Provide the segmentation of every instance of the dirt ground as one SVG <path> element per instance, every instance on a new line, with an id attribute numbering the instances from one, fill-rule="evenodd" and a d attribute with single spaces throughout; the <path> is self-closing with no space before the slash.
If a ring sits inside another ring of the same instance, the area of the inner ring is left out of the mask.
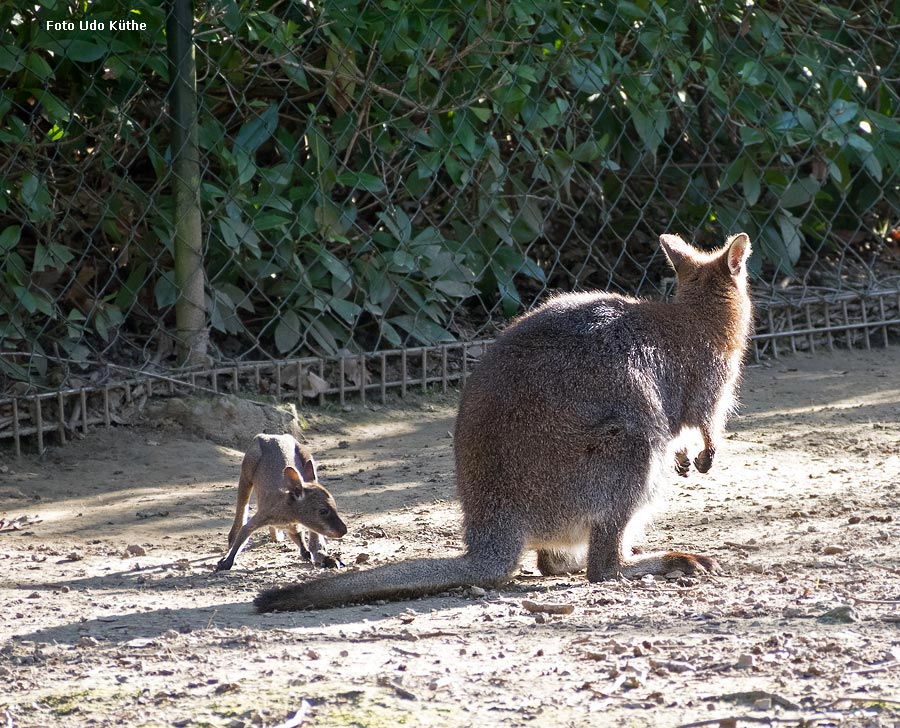
<path id="1" fill-rule="evenodd" d="M 229 572 L 214 573 L 232 517 L 241 452 L 190 437 L 171 425 L 99 430 L 42 458 L 3 459 L 0 482 L 0 717 L 8 728 L 24 726 L 531 726 L 730 726 L 760 723 L 813 726 L 900 726 L 900 358 L 895 350 L 787 358 L 748 369 L 742 392 L 744 405 L 710 474 L 671 479 L 671 500 L 648 533 L 644 547 L 693 549 L 716 557 L 724 572 L 713 577 L 588 584 L 582 576 L 540 579 L 528 555 L 517 578 L 501 590 L 464 589 L 422 600 L 297 613 L 255 614 L 250 601 L 260 589 L 314 576 L 291 544 L 273 543 L 260 531 Z M 452 442 L 456 397 L 423 396 L 411 404 L 308 411 L 308 439 L 351 530 L 335 548 L 349 569 L 418 556 L 460 553 L 459 512 L 454 497 Z M 531 613 L 525 602 L 572 605 L 570 614 Z"/>

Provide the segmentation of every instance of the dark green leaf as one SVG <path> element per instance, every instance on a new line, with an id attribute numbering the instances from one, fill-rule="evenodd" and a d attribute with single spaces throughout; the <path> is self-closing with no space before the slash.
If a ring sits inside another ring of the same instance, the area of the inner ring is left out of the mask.
<path id="1" fill-rule="evenodd" d="M 726 169 L 720 181 L 719 186 L 720 191 L 725 191 L 734 185 L 738 179 L 741 179 L 746 161 L 744 157 L 739 157 L 732 161 Z"/>
<path id="2" fill-rule="evenodd" d="M 234 144 L 235 149 L 240 148 L 251 154 L 275 132 L 279 122 L 278 105 L 273 103 L 268 106 L 259 116 L 245 123 L 238 132 Z"/>
<path id="3" fill-rule="evenodd" d="M 291 310 L 286 310 L 281 315 L 275 329 L 274 338 L 277 350 L 282 354 L 290 352 L 297 346 L 300 341 L 301 335 L 301 324 L 299 318 L 295 312 Z"/>
<path id="4" fill-rule="evenodd" d="M 796 180 L 787 187 L 780 197 L 779 201 L 782 207 L 787 208 L 795 207 L 808 204 L 815 196 L 820 188 L 819 182 L 814 178 L 810 176 Z"/>
<path id="5" fill-rule="evenodd" d="M 73 39 L 62 43 L 64 46 L 64 56 L 74 61 L 86 63 L 95 61 L 103 57 L 109 50 L 107 46 L 94 43 L 79 39 Z"/>
<path id="6" fill-rule="evenodd" d="M 24 64 L 27 69 L 38 78 L 43 81 L 53 75 L 52 69 L 44 59 L 40 55 L 35 52 L 31 52 L 26 55 Z"/>
<path id="7" fill-rule="evenodd" d="M 0 69 L 15 73 L 24 67 L 24 54 L 22 50 L 14 45 L 6 44 L 0 44 Z"/>
<path id="8" fill-rule="evenodd" d="M 449 331 L 435 323 L 421 316 L 399 315 L 390 319 L 390 324 L 402 329 L 407 332 L 420 343 L 429 345 L 446 342 L 452 342 L 456 339 Z"/>
<path id="9" fill-rule="evenodd" d="M 743 193 L 748 205 L 752 207 L 758 202 L 761 191 L 759 173 L 753 164 L 746 164 L 743 170 L 742 179 Z"/>
<path id="10" fill-rule="evenodd" d="M 383 180 L 373 175 L 360 172 L 346 172 L 337 175 L 337 182 L 344 186 L 371 192 L 382 192 L 386 189 Z"/>
<path id="11" fill-rule="evenodd" d="M 1 234 L 0 232 L 0 253 L 5 253 L 10 250 L 13 249 L 20 239 L 21 229 L 21 225 L 13 225 L 5 228 Z"/>

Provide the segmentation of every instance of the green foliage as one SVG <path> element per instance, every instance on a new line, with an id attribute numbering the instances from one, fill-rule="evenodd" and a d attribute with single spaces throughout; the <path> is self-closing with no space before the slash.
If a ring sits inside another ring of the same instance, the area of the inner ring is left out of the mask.
<path id="1" fill-rule="evenodd" d="M 629 257 L 646 263 L 663 228 L 678 230 L 712 243 L 741 228 L 758 242 L 754 265 L 762 276 L 788 275 L 827 245 L 844 245 L 840 230 L 884 231 L 896 211 L 900 137 L 897 89 L 881 80 L 897 76 L 899 61 L 890 35 L 899 18 L 884 9 L 813 3 L 641 1 L 582 3 L 552 1 L 325 0 L 311 3 L 213 0 L 195 9 L 208 309 L 215 341 L 225 353 L 257 351 L 271 356 L 432 343 L 470 335 L 494 318 L 513 316 L 549 287 L 617 285 L 634 291 L 646 273 L 616 266 L 624 242 Z M 173 324 L 172 230 L 166 116 L 165 2 L 138 1 L 127 7 L 150 27 L 146 32 L 48 31 L 47 20 L 118 19 L 124 6 L 111 0 L 83 3 L 84 17 L 63 2 L 14 0 L 0 9 L 0 26 L 13 29 L 0 42 L 0 141 L 15 151 L 0 180 L 1 332 L 3 349 L 30 353 L 35 368 L 51 343 L 76 362 L 92 352 L 121 353 L 126 344 L 146 353 L 148 340 Z M 27 367 L 6 361 L 6 375 L 19 378 Z"/>

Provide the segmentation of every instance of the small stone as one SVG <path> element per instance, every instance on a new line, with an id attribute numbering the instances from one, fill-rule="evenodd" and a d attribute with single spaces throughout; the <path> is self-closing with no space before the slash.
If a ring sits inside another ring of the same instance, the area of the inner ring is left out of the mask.
<path id="1" fill-rule="evenodd" d="M 822 550 L 823 555 L 834 555 L 843 553 L 847 550 L 845 548 L 837 545 L 827 545 Z"/>
<path id="2" fill-rule="evenodd" d="M 848 522 L 850 524 L 859 524 L 862 520 L 860 516 L 856 515 L 849 517 Z"/>
<path id="3" fill-rule="evenodd" d="M 360 564 L 364 564 L 368 562 L 370 558 L 369 554 L 363 552 L 358 554 L 355 560 L 355 563 Z"/>
<path id="4" fill-rule="evenodd" d="M 817 618 L 817 622 L 828 624 L 845 624 L 859 621 L 858 615 L 852 606 L 846 605 L 841 605 L 830 610 L 824 613 Z"/>
<path id="5" fill-rule="evenodd" d="M 745 669 L 749 669 L 754 667 L 756 662 L 755 657 L 751 654 L 742 654 L 738 660 L 737 667 Z"/>
<path id="6" fill-rule="evenodd" d="M 681 578 L 685 576 L 685 574 L 682 570 L 676 569 L 665 574 L 665 578 L 668 580 L 676 580 Z"/>
<path id="7" fill-rule="evenodd" d="M 95 638 L 90 636 L 81 636 L 75 643 L 75 647 L 90 647 L 97 646 L 101 643 Z"/>
<path id="8" fill-rule="evenodd" d="M 486 590 L 478 586 L 470 586 L 469 591 L 470 595 L 476 597 L 482 597 L 486 595 Z"/>
<path id="9" fill-rule="evenodd" d="M 767 697 L 755 700 L 754 704 L 753 709 L 759 711 L 767 711 L 771 710 L 772 706 L 772 699 Z"/>
<path id="10" fill-rule="evenodd" d="M 320 652 L 319 654 L 316 650 L 310 649 L 309 649 L 306 654 L 307 657 L 312 660 L 316 660 L 320 658 Z"/>
<path id="11" fill-rule="evenodd" d="M 138 544 L 132 544 L 126 547 L 124 556 L 127 558 L 134 556 L 146 556 L 146 550 Z"/>

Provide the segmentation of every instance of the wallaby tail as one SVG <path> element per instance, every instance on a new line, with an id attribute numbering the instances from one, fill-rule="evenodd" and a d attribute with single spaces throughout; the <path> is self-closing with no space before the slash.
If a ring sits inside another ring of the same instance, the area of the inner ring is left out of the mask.
<path id="1" fill-rule="evenodd" d="M 517 560 L 491 563 L 490 559 L 478 559 L 468 554 L 461 557 L 417 559 L 390 564 L 362 571 L 321 578 L 290 586 L 263 591 L 256 597 L 254 604 L 259 612 L 299 610 L 309 608 L 327 608 L 351 602 L 368 602 L 376 600 L 398 600 L 435 594 L 454 587 L 473 585 L 492 586 L 506 581 L 515 568 Z"/>

